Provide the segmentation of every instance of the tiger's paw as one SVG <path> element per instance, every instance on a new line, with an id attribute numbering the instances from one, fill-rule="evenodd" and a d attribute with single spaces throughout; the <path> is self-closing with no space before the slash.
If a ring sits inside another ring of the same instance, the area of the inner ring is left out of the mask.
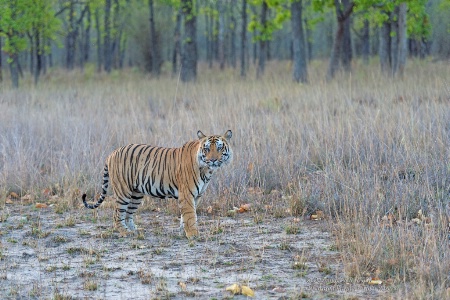
<path id="1" fill-rule="evenodd" d="M 134 234 L 134 231 L 131 231 L 131 230 L 127 228 L 122 226 L 118 226 L 117 228 L 118 234 L 119 232 L 119 237 L 127 237 Z"/>
<path id="2" fill-rule="evenodd" d="M 125 230 L 119 230 L 119 237 L 127 237 L 133 234 L 131 231 Z"/>
<path id="3" fill-rule="evenodd" d="M 134 219 L 128 219 L 126 222 L 127 226 L 127 230 L 130 231 L 136 231 L 137 229 L 137 228 L 133 220 Z"/>
<path id="4" fill-rule="evenodd" d="M 185 229 L 186 237 L 189 239 L 197 238 L 199 234 L 198 229 L 196 228 L 192 228 L 189 230 Z"/>

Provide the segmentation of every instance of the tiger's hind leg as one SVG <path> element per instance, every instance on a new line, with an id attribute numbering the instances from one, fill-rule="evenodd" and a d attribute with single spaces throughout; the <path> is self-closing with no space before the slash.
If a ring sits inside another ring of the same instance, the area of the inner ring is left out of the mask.
<path id="1" fill-rule="evenodd" d="M 119 230 L 121 234 L 125 234 L 125 233 L 130 231 L 126 222 L 126 218 L 128 206 L 130 205 L 131 199 L 124 196 L 122 197 L 116 196 L 117 198 L 116 206 L 114 216 L 114 224 L 115 228 Z"/>
<path id="2" fill-rule="evenodd" d="M 139 193 L 133 192 L 130 203 L 129 204 L 126 213 L 125 222 L 129 230 L 134 231 L 136 230 L 136 227 L 134 221 L 133 215 L 136 211 L 143 198 L 143 194 Z"/>

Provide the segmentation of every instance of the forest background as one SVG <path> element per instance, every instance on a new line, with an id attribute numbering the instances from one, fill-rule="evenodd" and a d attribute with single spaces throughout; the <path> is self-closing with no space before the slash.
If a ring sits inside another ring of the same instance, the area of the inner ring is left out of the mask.
<path id="1" fill-rule="evenodd" d="M 196 79 L 198 62 L 206 62 L 210 68 L 217 63 L 222 71 L 225 67 L 240 68 L 240 76 L 246 76 L 250 65 L 255 65 L 257 78 L 264 73 L 266 61 L 275 60 L 289 60 L 293 62 L 292 74 L 294 81 L 308 81 L 308 64 L 315 59 L 330 58 L 326 76 L 329 80 L 340 68 L 350 72 L 352 59 L 361 57 L 365 65 L 374 57 L 378 57 L 381 70 L 395 75 L 403 72 L 408 55 L 423 58 L 430 56 L 436 59 L 446 59 L 450 56 L 449 33 L 450 5 L 448 1 L 440 0 L 377 1 L 369 0 L 298 0 L 225 0 L 221 1 L 201 0 L 92 0 L 88 1 L 72 0 L 68 1 L 54 0 L 1 0 L 0 5 L 0 81 L 8 68 L 13 85 L 17 87 L 25 71 L 29 70 L 37 84 L 41 74 L 46 73 L 49 68 L 58 67 L 69 69 L 91 67 L 99 72 L 131 67 L 157 75 L 179 73 L 181 80 L 190 81 Z"/>

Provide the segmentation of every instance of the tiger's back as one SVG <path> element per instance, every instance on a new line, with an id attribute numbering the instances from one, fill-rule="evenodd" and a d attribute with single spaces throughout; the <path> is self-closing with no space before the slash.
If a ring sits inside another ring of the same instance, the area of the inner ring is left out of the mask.
<path id="1" fill-rule="evenodd" d="M 139 144 L 131 144 L 117 149 L 108 156 L 106 164 L 109 170 L 109 179 L 115 194 L 120 197 L 131 197 L 133 193 L 137 192 L 159 198 L 171 197 L 178 198 L 178 186 L 175 175 L 179 164 L 181 152 L 181 148 L 168 148 Z"/>

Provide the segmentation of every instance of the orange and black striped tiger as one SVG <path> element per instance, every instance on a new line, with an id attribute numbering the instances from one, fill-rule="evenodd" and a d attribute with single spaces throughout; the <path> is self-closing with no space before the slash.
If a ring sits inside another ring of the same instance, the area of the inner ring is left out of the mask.
<path id="1" fill-rule="evenodd" d="M 114 217 L 115 226 L 118 226 L 120 230 L 132 231 L 136 230 L 133 219 L 133 215 L 145 194 L 160 198 L 174 198 L 179 199 L 179 206 L 181 210 L 181 225 L 184 229 L 187 237 L 198 235 L 196 210 L 197 200 L 204 192 L 214 172 L 218 169 L 232 160 L 233 154 L 229 143 L 232 133 L 229 129 L 224 135 L 205 136 L 201 131 L 197 132 L 198 140 L 188 142 L 179 148 L 168 148 L 139 144 L 131 144 L 117 149 L 108 156 L 104 169 L 102 192 L 96 204 L 87 204 L 86 199 L 86 194 L 83 194 L 82 199 L 86 208 L 95 209 L 104 201 L 109 183 L 117 199 Z"/>

